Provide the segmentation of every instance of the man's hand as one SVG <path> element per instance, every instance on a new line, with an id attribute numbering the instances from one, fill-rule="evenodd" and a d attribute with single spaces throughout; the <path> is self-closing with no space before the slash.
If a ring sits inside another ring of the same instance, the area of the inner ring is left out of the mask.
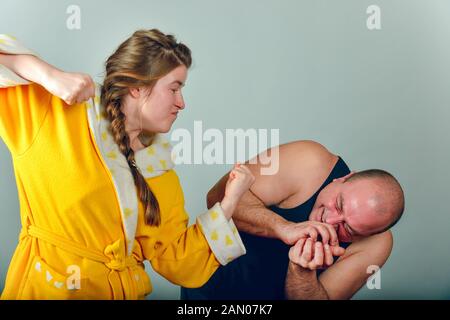
<path id="1" fill-rule="evenodd" d="M 295 223 L 287 221 L 283 225 L 279 227 L 277 234 L 278 234 L 278 238 L 288 245 L 292 245 L 296 244 L 299 240 L 310 237 L 315 243 L 320 235 L 323 244 L 329 243 L 332 246 L 338 245 L 338 237 L 335 229 L 332 225 L 324 223 L 313 221 L 307 221 L 299 223 Z"/>
<path id="2" fill-rule="evenodd" d="M 313 240 L 314 239 L 308 238 L 309 239 L 302 238 L 290 249 L 289 253 L 289 257 L 290 261 L 304 268 L 305 269 L 314 270 L 326 268 L 332 265 L 334 262 L 333 256 L 341 256 L 345 253 L 345 249 L 341 247 L 337 246 L 331 246 L 327 243 L 323 244 L 322 242 Z"/>

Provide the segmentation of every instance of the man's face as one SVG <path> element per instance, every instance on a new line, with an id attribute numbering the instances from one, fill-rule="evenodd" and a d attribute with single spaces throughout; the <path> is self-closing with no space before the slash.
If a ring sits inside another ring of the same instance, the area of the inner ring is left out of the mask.
<path id="1" fill-rule="evenodd" d="M 358 238 L 371 235 L 383 229 L 389 225 L 391 214 L 379 212 L 387 205 L 383 205 L 380 195 L 382 190 L 380 185 L 373 181 L 368 179 L 359 179 L 347 182 L 343 179 L 338 179 L 325 187 L 319 194 L 309 217 L 310 221 L 317 221 L 330 224 L 334 226 L 337 232 L 338 237 L 340 242 L 350 242 Z"/>

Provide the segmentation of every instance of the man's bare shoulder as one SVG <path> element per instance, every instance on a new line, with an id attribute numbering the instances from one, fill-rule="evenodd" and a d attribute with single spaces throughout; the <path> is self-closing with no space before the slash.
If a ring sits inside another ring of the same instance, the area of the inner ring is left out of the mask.
<path id="1" fill-rule="evenodd" d="M 325 146 L 317 142 L 309 140 L 299 140 L 280 146 L 280 157 L 286 166 L 289 166 L 292 175 L 294 175 L 300 186 L 306 187 L 309 185 L 314 188 L 319 183 L 321 185 L 331 171 L 337 160 L 337 156 L 329 151 Z"/>
<path id="2" fill-rule="evenodd" d="M 307 196 L 321 185 L 328 175 L 338 158 L 321 144 L 310 140 L 299 140 L 280 145 L 277 149 L 278 156 L 274 156 L 275 148 L 270 149 L 268 154 L 271 156 L 272 160 L 277 162 L 276 166 L 278 169 L 275 174 L 266 176 L 260 174 L 260 170 L 262 166 L 259 162 L 255 164 L 249 164 L 250 169 L 256 178 L 256 182 L 251 190 L 256 194 L 267 204 L 279 204 L 289 200 L 295 201 L 303 197 L 303 193 Z"/>
<path id="3" fill-rule="evenodd" d="M 311 140 L 297 140 L 284 144 L 280 145 L 280 153 L 287 154 L 294 156 L 297 158 L 302 157 L 314 158 L 319 159 L 326 159 L 333 155 L 326 147 L 318 142 Z"/>
<path id="4" fill-rule="evenodd" d="M 273 156 L 275 150 L 278 149 L 280 167 L 283 166 L 287 170 L 291 172 L 300 169 L 304 166 L 311 165 L 323 165 L 331 162 L 336 156 L 327 149 L 326 147 L 319 143 L 311 140 L 299 140 L 287 143 L 268 149 L 269 156 Z"/>

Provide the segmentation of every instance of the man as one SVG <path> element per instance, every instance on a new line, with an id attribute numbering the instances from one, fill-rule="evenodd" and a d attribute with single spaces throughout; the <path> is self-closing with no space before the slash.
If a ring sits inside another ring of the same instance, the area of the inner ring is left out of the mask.
<path id="1" fill-rule="evenodd" d="M 279 146 L 279 171 L 272 175 L 261 175 L 262 161 L 248 165 L 256 179 L 252 187 L 242 198 L 233 217 L 247 249 L 247 254 L 219 269 L 203 287 L 195 289 L 182 288 L 181 299 L 349 299 L 362 287 L 370 275 L 367 271 L 369 266 L 382 266 L 389 257 L 393 244 L 392 234 L 389 230 L 400 218 L 404 209 L 404 196 L 401 186 L 393 176 L 385 171 L 376 169 L 359 172 L 351 172 L 343 160 L 318 143 L 310 141 L 297 141 Z M 226 175 L 208 193 L 208 207 L 223 197 Z"/>

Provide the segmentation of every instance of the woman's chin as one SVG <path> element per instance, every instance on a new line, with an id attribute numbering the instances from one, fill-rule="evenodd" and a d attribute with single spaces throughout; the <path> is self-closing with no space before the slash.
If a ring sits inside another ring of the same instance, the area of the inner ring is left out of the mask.
<path id="1" fill-rule="evenodd" d="M 170 125 L 170 127 L 162 129 L 161 130 L 159 133 L 168 133 L 170 131 L 171 127 Z"/>
<path id="2" fill-rule="evenodd" d="M 161 126 L 153 130 L 155 131 L 152 132 L 157 133 L 167 133 L 171 130 L 172 124 L 167 125 Z"/>
<path id="3" fill-rule="evenodd" d="M 166 133 L 170 131 L 176 119 L 176 117 L 173 121 L 169 121 L 165 124 L 163 125 L 161 129 L 161 133 Z"/>

